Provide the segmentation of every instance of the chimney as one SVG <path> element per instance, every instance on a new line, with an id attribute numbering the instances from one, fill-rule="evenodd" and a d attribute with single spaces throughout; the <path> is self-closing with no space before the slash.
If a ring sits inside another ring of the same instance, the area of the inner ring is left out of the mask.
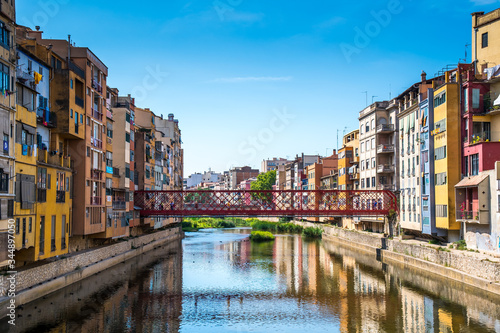
<path id="1" fill-rule="evenodd" d="M 70 65 L 71 55 L 71 35 L 68 35 L 68 56 L 67 63 L 68 61 L 68 66 Z"/>
<path id="2" fill-rule="evenodd" d="M 425 71 L 422 71 L 421 76 L 421 81 L 424 82 L 426 81 L 426 75 Z"/>

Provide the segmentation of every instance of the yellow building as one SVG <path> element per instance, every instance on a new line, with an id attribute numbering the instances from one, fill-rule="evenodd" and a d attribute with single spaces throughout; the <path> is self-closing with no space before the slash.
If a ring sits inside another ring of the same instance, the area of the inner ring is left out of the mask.
<path id="1" fill-rule="evenodd" d="M 448 241 L 455 241 L 459 239 L 460 235 L 460 223 L 456 222 L 455 205 L 455 191 L 454 187 L 461 179 L 461 146 L 460 117 L 459 86 L 456 82 L 457 70 L 446 72 L 445 77 L 445 83 L 436 89 L 434 93 L 434 129 L 432 132 L 434 143 L 434 156 L 432 157 L 434 161 L 435 181 L 435 197 L 436 227 L 448 231 Z"/>
<path id="2" fill-rule="evenodd" d="M 36 165 L 35 137 L 36 133 L 36 114 L 32 105 L 29 105 L 27 109 L 18 104 L 16 116 L 15 159 L 16 159 L 15 170 L 16 175 L 15 188 L 16 197 L 14 205 L 14 217 L 16 224 L 16 238 L 15 236 L 17 256 L 18 260 L 22 260 L 25 254 L 35 247 L 35 231 L 34 227 L 36 215 L 35 193 Z"/>
<path id="3" fill-rule="evenodd" d="M 358 163 L 359 165 L 359 128 L 347 134 L 343 138 L 343 146 L 339 149 L 338 156 L 338 190 L 349 190 L 358 189 L 359 185 L 359 174 L 357 168 Z M 352 174 L 349 174 L 349 168 L 353 167 L 355 165 L 356 172 Z"/>
<path id="4" fill-rule="evenodd" d="M 478 74 L 484 73 L 484 69 L 496 66 L 499 64 L 498 59 L 500 59 L 500 8 L 488 13 L 480 12 L 472 13 L 472 55 L 473 61 L 476 61 L 476 69 Z"/>

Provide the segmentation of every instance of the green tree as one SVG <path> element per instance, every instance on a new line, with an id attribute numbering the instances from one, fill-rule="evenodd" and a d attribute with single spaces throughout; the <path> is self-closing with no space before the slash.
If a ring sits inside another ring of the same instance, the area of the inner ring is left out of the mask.
<path id="1" fill-rule="evenodd" d="M 266 173 L 263 173 L 259 174 L 256 181 L 252 182 L 251 186 L 251 190 L 272 190 L 273 185 L 275 185 L 276 181 L 276 172 L 275 170 L 271 170 Z"/>
<path id="2" fill-rule="evenodd" d="M 258 175 L 257 180 L 251 183 L 251 190 L 260 190 L 258 191 L 272 190 L 276 182 L 276 170 L 271 170 L 266 173 L 262 173 Z M 264 202 L 272 202 L 272 193 L 261 193 L 259 194 L 252 194 L 252 198 L 261 200 Z"/>

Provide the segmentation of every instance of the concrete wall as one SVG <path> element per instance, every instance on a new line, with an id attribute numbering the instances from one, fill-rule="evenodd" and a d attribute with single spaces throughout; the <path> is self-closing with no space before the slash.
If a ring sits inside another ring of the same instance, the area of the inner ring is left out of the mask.
<path id="1" fill-rule="evenodd" d="M 500 294 L 500 264 L 500 260 L 494 261 L 484 258 L 477 254 L 458 250 L 449 252 L 443 251 L 443 247 L 420 242 L 416 244 L 394 239 L 392 240 L 385 238 L 381 235 L 342 229 L 328 225 L 320 225 L 302 222 L 294 222 L 306 226 L 321 227 L 324 231 L 324 237 L 339 238 L 362 247 L 370 247 L 371 252 L 378 251 L 381 255 L 413 265 L 435 271 L 439 268 L 440 270 L 438 273 L 453 279 L 465 282 L 471 284 L 472 282 L 464 281 L 464 275 L 474 278 L 486 279 L 491 282 L 497 282 L 497 290 Z M 385 248 L 385 251 L 380 252 L 380 248 Z"/>
<path id="2" fill-rule="evenodd" d="M 16 280 L 17 284 L 16 288 L 17 294 L 26 289 L 36 287 L 69 274 L 77 272 L 99 263 L 103 266 L 99 270 L 110 268 L 113 264 L 100 263 L 128 252 L 144 248 L 149 244 L 166 239 L 177 239 L 182 237 L 182 231 L 180 227 L 173 228 L 147 235 L 142 236 L 118 243 L 113 245 L 107 246 L 77 254 L 36 267 L 18 271 Z M 0 305 L 6 299 L 5 292 L 0 290 Z M 76 282 L 78 279 L 71 278 L 71 282 Z M 61 287 L 68 285 L 70 283 L 65 283 Z M 19 300 L 15 303 L 20 306 Z M 43 295 L 38 295 L 34 299 Z M 55 291 L 51 289 L 49 292 Z"/>

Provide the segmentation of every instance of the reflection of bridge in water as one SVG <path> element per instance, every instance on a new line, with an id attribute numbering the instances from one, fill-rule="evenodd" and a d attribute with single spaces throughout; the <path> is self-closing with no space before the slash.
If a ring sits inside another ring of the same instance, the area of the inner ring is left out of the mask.
<path id="1" fill-rule="evenodd" d="M 361 191 L 323 190 L 284 190 L 262 191 L 216 191 L 197 190 L 193 191 L 135 191 L 134 196 L 134 204 L 141 212 L 141 216 L 176 216 L 180 217 L 193 216 L 278 216 L 323 217 L 346 216 L 375 216 L 388 215 L 391 210 L 398 211 L 397 199 L 394 193 L 390 191 Z"/>

